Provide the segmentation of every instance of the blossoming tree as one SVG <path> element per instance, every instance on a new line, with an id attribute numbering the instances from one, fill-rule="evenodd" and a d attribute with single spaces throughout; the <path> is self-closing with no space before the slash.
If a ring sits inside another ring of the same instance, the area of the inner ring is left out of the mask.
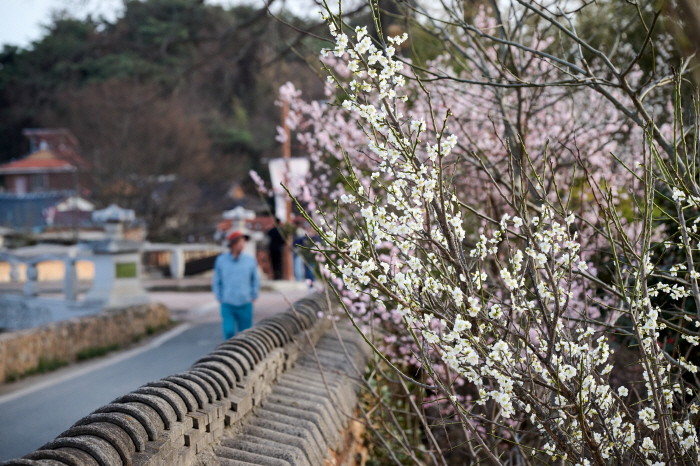
<path id="1" fill-rule="evenodd" d="M 642 44 L 622 67 L 576 34 L 576 11 L 566 11 L 569 2 L 514 1 L 506 8 L 498 1 L 469 19 L 459 4 L 422 7 L 420 2 L 402 5 L 408 15 L 445 44 L 445 53 L 420 65 L 398 54 L 409 35 L 385 36 L 379 5 L 370 3 L 375 29 L 345 25 L 341 11 L 327 8 L 323 15 L 336 44 L 322 58 L 329 75 L 328 95 L 333 107 L 307 102 L 289 85 L 280 94 L 292 104 L 290 123 L 314 160 L 316 180 L 297 192 L 297 203 L 322 238 L 314 246 L 350 317 L 376 351 L 375 369 L 365 377 L 371 398 L 386 412 L 386 420 L 362 413 L 382 444 L 393 462 L 448 464 L 450 442 L 459 438 L 459 465 L 481 461 L 496 464 L 695 464 L 700 460 L 696 426 L 700 419 L 694 348 L 700 341 L 700 293 L 696 268 L 700 196 L 697 180 L 696 133 L 680 103 L 686 62 L 660 76 L 639 70 L 638 61 L 655 42 L 656 11 Z M 625 350 L 639 369 L 636 379 L 620 378 L 611 339 L 634 346 Z M 407 397 L 401 407 L 382 396 L 380 380 Z M 444 439 L 435 427 L 449 425 L 457 437 Z M 420 429 L 426 438 L 410 438 L 406 425 Z M 638 6 L 640 22 L 647 13 Z"/>

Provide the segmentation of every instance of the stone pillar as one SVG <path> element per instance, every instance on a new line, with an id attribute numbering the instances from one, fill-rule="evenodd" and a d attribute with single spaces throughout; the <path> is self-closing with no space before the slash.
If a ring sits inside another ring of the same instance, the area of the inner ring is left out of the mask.
<path id="1" fill-rule="evenodd" d="M 65 299 L 69 301 L 76 301 L 77 297 L 77 279 L 76 268 L 74 259 L 69 257 L 64 261 L 65 265 L 64 284 L 64 289 Z"/>
<path id="2" fill-rule="evenodd" d="M 104 224 L 104 229 L 106 238 L 109 239 L 116 240 L 123 239 L 123 224 L 120 222 L 108 222 Z"/>
<path id="3" fill-rule="evenodd" d="M 105 308 L 117 308 L 148 303 L 150 300 L 148 295 L 142 286 L 141 281 L 142 270 L 140 248 L 142 243 L 124 240 L 108 240 L 98 242 L 93 245 L 93 255 L 91 259 L 95 265 L 95 276 L 92 289 L 88 293 L 85 299 L 86 303 L 98 304 Z"/>
<path id="4" fill-rule="evenodd" d="M 20 262 L 15 261 L 11 261 L 9 262 L 10 266 L 10 281 L 14 283 L 19 282 L 21 277 L 20 267 Z"/>
<path id="5" fill-rule="evenodd" d="M 37 295 L 37 289 L 36 291 L 38 276 L 37 263 L 28 263 L 26 273 L 26 281 L 24 287 L 24 295 L 27 297 L 32 297 Z"/>
<path id="6" fill-rule="evenodd" d="M 171 278 L 178 279 L 184 278 L 185 268 L 185 257 L 183 248 L 179 247 L 174 247 L 171 251 L 170 272 Z"/>
<path id="7" fill-rule="evenodd" d="M 223 218 L 232 220 L 232 224 L 231 231 L 235 230 L 246 231 L 246 220 L 251 220 L 255 218 L 255 212 L 244 208 L 240 206 L 223 213 Z"/>
<path id="8" fill-rule="evenodd" d="M 255 213 L 240 206 L 225 212 L 224 211 L 223 218 L 232 220 L 232 226 L 230 231 L 226 235 L 232 231 L 240 231 L 250 236 L 250 238 L 246 245 L 244 252 L 253 256 L 256 257 L 256 253 L 257 247 L 256 243 L 261 239 L 262 235 L 260 232 L 252 232 L 247 229 L 246 224 L 246 220 L 251 220 L 255 218 Z"/>

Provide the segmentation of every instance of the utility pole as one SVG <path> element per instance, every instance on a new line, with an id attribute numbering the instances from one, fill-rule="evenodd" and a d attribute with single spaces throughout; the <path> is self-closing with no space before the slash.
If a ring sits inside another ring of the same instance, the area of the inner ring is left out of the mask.
<path id="1" fill-rule="evenodd" d="M 79 208 L 78 200 L 79 192 L 78 172 L 79 168 L 76 163 L 75 169 L 72 175 L 73 187 L 73 199 L 69 198 L 69 203 L 72 202 L 73 204 L 70 211 L 72 215 L 72 224 L 73 244 L 78 244 L 79 240 L 79 221 L 80 221 L 78 208 Z"/>
<path id="2" fill-rule="evenodd" d="M 291 160 L 291 141 L 290 132 L 287 121 L 287 117 L 289 112 L 289 102 L 285 100 L 282 106 L 282 125 L 286 138 L 283 144 L 283 157 L 286 162 L 286 170 L 284 176 L 285 180 L 285 184 L 289 189 L 290 158 Z M 291 230 L 293 232 L 285 237 L 285 245 L 283 255 L 283 279 L 289 281 L 294 280 L 294 272 L 292 247 L 294 236 L 294 230 Z M 288 194 L 286 197 L 286 225 L 291 229 L 292 221 L 292 202 L 291 198 Z"/>

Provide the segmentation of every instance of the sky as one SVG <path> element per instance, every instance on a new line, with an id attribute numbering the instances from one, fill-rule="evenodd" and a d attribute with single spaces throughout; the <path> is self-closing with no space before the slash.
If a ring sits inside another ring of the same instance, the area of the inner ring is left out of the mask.
<path id="1" fill-rule="evenodd" d="M 121 6 L 121 0 L 0 0 L 0 44 L 8 44 L 26 47 L 44 35 L 44 30 L 41 26 L 49 23 L 53 11 L 65 9 L 76 14 L 76 16 L 83 17 L 91 13 L 97 15 L 101 14 L 110 19 L 114 18 Z"/>
<path id="2" fill-rule="evenodd" d="M 49 24 L 53 11 L 66 10 L 73 16 L 84 17 L 90 14 L 97 16 L 101 15 L 112 21 L 122 9 L 122 0 L 0 0 L 0 45 L 7 44 L 26 47 L 44 35 L 43 25 Z M 318 11 L 312 0 L 287 0 L 286 5 L 295 13 L 300 14 Z M 207 0 L 207 2 L 226 5 L 248 3 L 263 5 L 263 0 Z"/>

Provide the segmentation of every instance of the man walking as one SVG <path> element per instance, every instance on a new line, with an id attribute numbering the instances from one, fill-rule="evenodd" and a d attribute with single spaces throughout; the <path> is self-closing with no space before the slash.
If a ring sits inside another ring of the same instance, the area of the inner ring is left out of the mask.
<path id="1" fill-rule="evenodd" d="M 260 278 L 256 259 L 250 255 L 243 252 L 248 236 L 239 231 L 234 231 L 227 237 L 230 252 L 222 254 L 215 260 L 212 290 L 221 305 L 221 313 L 223 320 L 224 339 L 229 339 L 237 333 L 252 326 L 253 308 L 253 303 L 258 296 L 260 287 Z"/>

